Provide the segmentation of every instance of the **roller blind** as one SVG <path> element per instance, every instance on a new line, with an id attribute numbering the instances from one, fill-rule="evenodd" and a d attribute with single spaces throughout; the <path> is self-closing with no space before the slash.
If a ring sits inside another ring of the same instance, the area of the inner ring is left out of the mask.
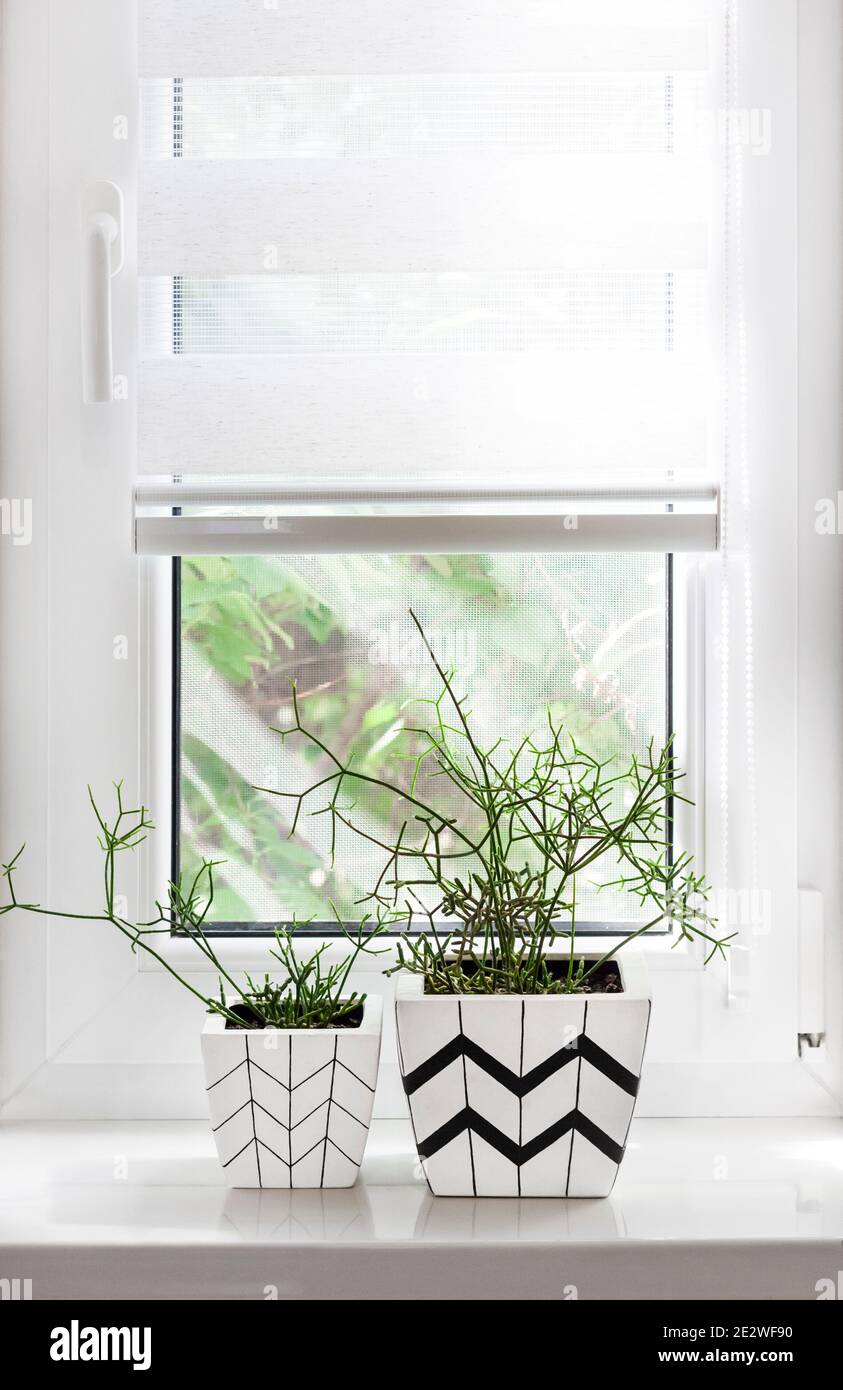
<path id="1" fill-rule="evenodd" d="M 232 548 L 374 546 L 423 547 L 440 541 L 465 548 L 489 546 L 548 548 L 549 531 L 565 547 L 705 548 L 716 543 L 722 355 L 722 179 L 718 133 L 722 6 L 707 0 L 426 0 L 180 0 L 140 0 L 140 55 L 143 152 L 139 208 L 140 327 L 138 548 L 169 551 L 194 519 L 219 550 L 228 528 Z M 562 530 L 573 498 L 584 523 Z"/>

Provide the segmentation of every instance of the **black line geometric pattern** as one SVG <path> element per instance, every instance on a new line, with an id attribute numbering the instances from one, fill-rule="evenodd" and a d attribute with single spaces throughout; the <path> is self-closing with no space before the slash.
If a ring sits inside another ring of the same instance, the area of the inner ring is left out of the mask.
<path id="1" fill-rule="evenodd" d="M 448 1000 L 410 997 L 397 999 L 399 1054 L 419 1154 L 431 1189 L 437 1195 L 483 1195 L 603 1196 L 611 1190 L 624 1150 L 639 1083 L 650 1010 L 648 998 L 622 997 L 558 1000 L 524 998 L 498 1001 L 461 997 Z M 441 1044 L 425 1057 L 432 1028 Z M 440 1041 L 451 1020 L 454 1033 Z"/>
<path id="2" fill-rule="evenodd" d="M 203 1034 L 211 1125 L 221 1164 L 232 1186 L 302 1188 L 349 1186 L 354 1182 L 365 1148 L 374 1097 L 380 1036 L 325 1031 L 297 1034 L 270 1031 Z"/>

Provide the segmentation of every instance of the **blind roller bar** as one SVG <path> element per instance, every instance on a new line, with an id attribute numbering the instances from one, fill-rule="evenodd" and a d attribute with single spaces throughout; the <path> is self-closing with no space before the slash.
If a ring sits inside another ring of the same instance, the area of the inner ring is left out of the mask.
<path id="1" fill-rule="evenodd" d="M 692 503 L 707 504 L 710 511 L 716 511 L 719 489 L 709 481 L 605 483 L 601 486 L 574 483 L 552 486 L 541 484 L 516 487 L 487 487 L 446 480 L 424 487 L 396 479 L 373 485 L 321 480 L 308 481 L 268 478 L 234 480 L 222 478 L 192 478 L 188 481 L 165 477 L 142 480 L 135 486 L 135 502 L 138 513 L 149 508 L 221 507 L 235 512 L 238 507 L 302 504 L 374 505 L 394 502 L 410 504 L 466 503 L 480 505 L 491 503 L 539 504 L 572 502 L 614 505 L 622 515 L 625 503 L 656 503 L 680 506 Z"/>
<path id="2" fill-rule="evenodd" d="M 222 510 L 219 492 L 210 511 L 198 512 L 181 496 L 182 512 L 162 511 L 161 495 L 148 490 L 144 500 L 135 502 L 135 548 L 138 554 L 163 555 L 220 554 L 321 554 L 364 553 L 467 554 L 488 552 L 649 551 L 658 553 L 714 550 L 718 539 L 718 503 L 716 490 L 668 502 L 659 497 L 599 496 L 489 496 L 461 503 L 458 493 L 432 500 L 423 490 L 407 491 L 399 501 L 364 504 L 358 496 L 353 504 L 332 502 L 328 492 L 311 493 L 305 505 L 279 499 L 243 502 L 238 509 Z"/>
<path id="3" fill-rule="evenodd" d="M 510 516 L 294 517 L 189 517 L 179 516 L 140 518 L 135 522 L 135 550 L 139 555 L 320 554 L 382 553 L 399 554 L 545 553 L 574 551 L 695 552 L 711 551 L 717 548 L 717 520 L 715 515 L 665 513 L 642 516 L 623 514 L 580 515 L 570 518 L 551 513 Z"/>

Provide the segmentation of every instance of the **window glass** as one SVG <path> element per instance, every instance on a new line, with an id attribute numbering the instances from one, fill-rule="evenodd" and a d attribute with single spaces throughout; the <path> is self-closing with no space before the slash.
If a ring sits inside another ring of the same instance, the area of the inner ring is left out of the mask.
<path id="1" fill-rule="evenodd" d="M 360 770 L 408 786 L 412 764 L 406 759 L 422 743 L 406 730 L 431 716 L 423 700 L 438 694 L 438 678 L 413 628 L 408 609 L 416 611 L 443 666 L 452 671 L 482 743 L 513 742 L 546 726 L 548 710 L 589 754 L 621 763 L 665 741 L 668 719 L 668 561 L 648 554 L 447 556 L 199 557 L 180 561 L 179 868 L 191 874 L 204 856 L 227 861 L 218 871 L 213 920 L 248 928 L 294 916 L 326 920 L 331 901 L 349 921 L 361 915 L 360 900 L 374 885 L 387 856 L 376 846 L 341 830 L 331 866 L 329 817 L 305 815 L 290 837 L 292 804 L 255 788 L 297 792 L 330 769 L 330 763 L 299 737 L 283 740 L 272 730 L 292 723 L 291 680 L 297 687 L 303 719 L 323 741 Z M 635 902 L 609 891 L 597 893 L 592 883 L 613 878 L 616 866 L 605 864 L 578 886 L 579 921 L 636 922 Z M 378 839 L 388 840 L 402 819 L 392 798 L 380 793 L 362 795 L 358 783 L 356 817 Z M 442 780 L 423 775 L 416 790 L 438 808 L 450 808 Z"/>

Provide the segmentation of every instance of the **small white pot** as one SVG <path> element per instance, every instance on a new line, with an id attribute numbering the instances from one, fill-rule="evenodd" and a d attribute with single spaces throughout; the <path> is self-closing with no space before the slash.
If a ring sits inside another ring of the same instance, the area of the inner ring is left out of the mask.
<path id="1" fill-rule="evenodd" d="M 227 1029 L 224 1017 L 209 1015 L 202 1032 L 202 1050 L 211 1124 L 220 1162 L 231 1187 L 268 1188 L 339 1188 L 353 1185 L 362 1161 L 371 1117 L 381 1044 L 382 996 L 368 995 L 360 1027 L 342 1029 Z"/>
<path id="2" fill-rule="evenodd" d="M 650 1000 L 643 963 L 632 954 L 613 963 L 621 974 L 622 993 L 579 996 L 508 996 L 424 995 L 423 977 L 409 974 L 397 977 L 396 1014 L 400 1064 L 419 1154 L 431 1192 L 441 1196 L 603 1197 L 610 1193 L 622 1158 L 640 1077 L 650 1012 Z"/>

